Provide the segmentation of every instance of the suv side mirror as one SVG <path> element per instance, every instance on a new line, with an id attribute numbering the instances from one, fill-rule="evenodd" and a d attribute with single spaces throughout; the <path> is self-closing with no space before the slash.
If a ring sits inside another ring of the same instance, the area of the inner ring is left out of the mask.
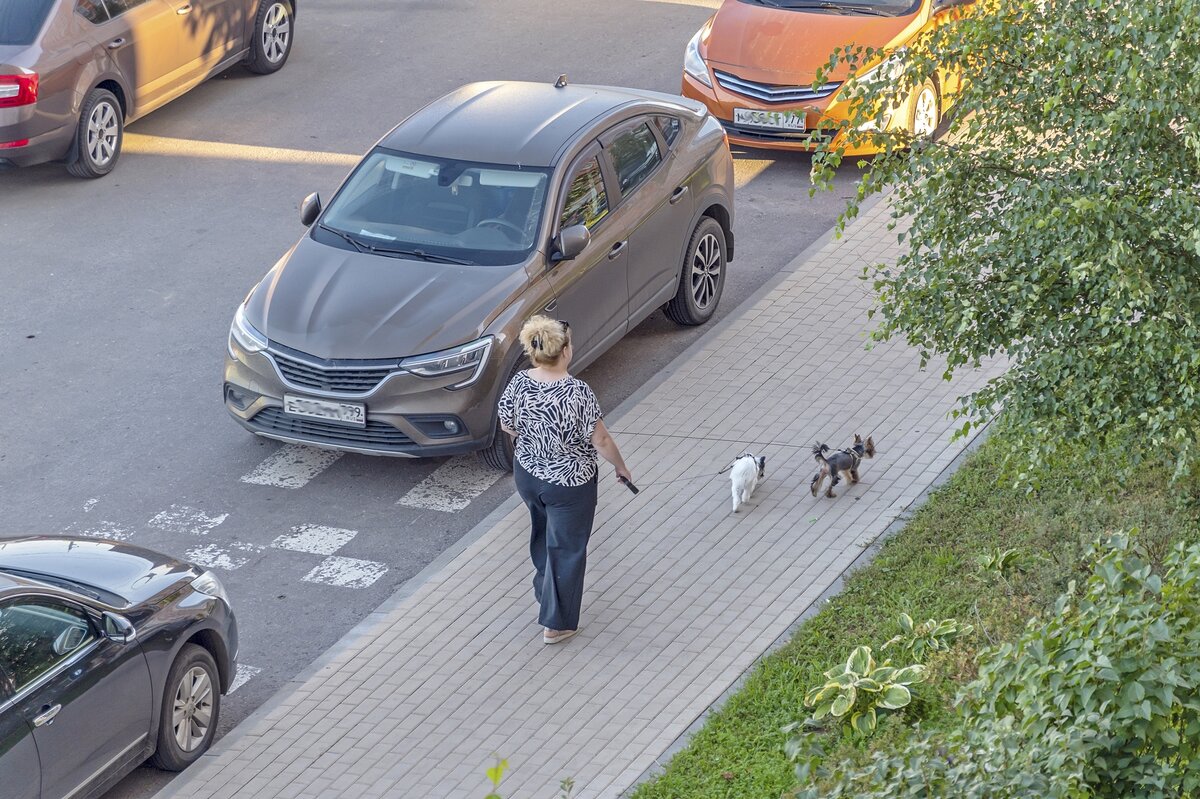
<path id="1" fill-rule="evenodd" d="M 590 232 L 584 224 L 576 224 L 561 230 L 554 242 L 554 252 L 550 260 L 555 263 L 574 259 L 584 250 L 590 241 Z"/>
<path id="2" fill-rule="evenodd" d="M 103 612 L 103 624 L 105 637 L 117 643 L 128 644 L 134 641 L 138 635 L 132 623 L 123 617 L 111 612 Z"/>
<path id="3" fill-rule="evenodd" d="M 975 0 L 934 0 L 933 7 L 934 14 L 957 7 L 974 4 Z"/>
<path id="4" fill-rule="evenodd" d="M 307 227 L 312 225 L 319 215 L 322 209 L 321 205 L 321 201 L 318 193 L 311 193 L 303 199 L 300 205 L 300 220 L 303 225 Z"/>

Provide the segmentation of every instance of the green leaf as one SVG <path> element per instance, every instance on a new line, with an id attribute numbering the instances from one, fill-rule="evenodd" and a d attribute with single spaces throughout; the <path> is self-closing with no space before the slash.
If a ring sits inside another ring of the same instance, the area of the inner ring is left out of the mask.
<path id="1" fill-rule="evenodd" d="M 489 767 L 486 771 L 487 776 L 494 786 L 499 785 L 508 766 L 508 761 L 505 759 L 500 759 L 495 766 Z"/>
<path id="2" fill-rule="evenodd" d="M 846 662 L 845 667 L 848 672 L 852 672 L 859 675 L 867 674 L 872 671 L 873 661 L 870 648 L 865 646 L 859 646 L 853 650 Z"/>
<path id="3" fill-rule="evenodd" d="M 922 664 L 914 664 L 897 670 L 891 678 L 891 682 L 899 684 L 906 685 L 923 680 L 925 668 Z"/>
<path id="4" fill-rule="evenodd" d="M 874 709 L 867 709 L 866 711 L 854 714 L 851 718 L 851 725 L 853 729 L 863 737 L 869 736 L 875 731 L 877 724 L 876 715 Z"/>
<path id="5" fill-rule="evenodd" d="M 907 706 L 911 700 L 911 693 L 909 689 L 903 685 L 896 684 L 889 687 L 882 693 L 878 701 L 879 706 L 888 709 L 898 709 Z"/>
<path id="6" fill-rule="evenodd" d="M 907 613 L 900 613 L 899 622 L 903 632 L 909 634 L 913 633 L 914 625 L 912 618 Z"/>
<path id="7" fill-rule="evenodd" d="M 833 700 L 830 710 L 831 715 L 839 718 L 843 716 L 850 710 L 854 703 L 855 697 L 854 693 L 843 693 Z M 848 689 L 852 692 L 855 689 Z"/>

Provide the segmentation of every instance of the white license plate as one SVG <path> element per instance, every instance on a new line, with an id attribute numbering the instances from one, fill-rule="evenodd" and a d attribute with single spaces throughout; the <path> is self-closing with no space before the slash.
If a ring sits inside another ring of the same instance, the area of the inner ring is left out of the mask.
<path id="1" fill-rule="evenodd" d="M 365 405 L 358 403 L 346 403 L 329 401 L 291 395 L 285 395 L 283 409 L 288 414 L 340 422 L 365 427 L 366 421 L 366 410 Z"/>
<path id="2" fill-rule="evenodd" d="M 742 126 L 797 131 L 806 131 L 806 122 L 805 111 L 770 111 L 734 108 L 734 124 Z"/>

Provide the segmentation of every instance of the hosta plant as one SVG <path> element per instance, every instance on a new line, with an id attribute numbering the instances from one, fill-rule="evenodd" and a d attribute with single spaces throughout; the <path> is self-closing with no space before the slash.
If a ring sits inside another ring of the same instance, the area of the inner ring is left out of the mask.
<path id="1" fill-rule="evenodd" d="M 1012 548 L 1003 549 L 997 547 L 990 552 L 978 556 L 977 561 L 983 574 L 1005 578 L 1011 575 L 1014 571 L 1023 569 L 1026 564 L 1026 559 L 1020 550 Z"/>
<path id="2" fill-rule="evenodd" d="M 813 708 L 812 719 L 819 720 L 830 717 L 840 721 L 848 721 L 852 732 L 864 737 L 873 733 L 877 724 L 877 711 L 903 708 L 909 704 L 912 698 L 909 686 L 922 679 L 924 667 L 919 664 L 898 668 L 891 666 L 889 660 L 880 665 L 875 662 L 870 646 L 856 647 L 844 663 L 824 673 L 827 682 L 810 690 L 805 697 L 805 705 Z"/>
<path id="3" fill-rule="evenodd" d="M 913 620 L 908 614 L 902 613 L 899 619 L 901 633 L 892 638 L 883 645 L 883 649 L 895 646 L 910 659 L 923 662 L 927 654 L 940 651 L 948 651 L 958 637 L 972 632 L 974 628 L 968 624 L 960 624 L 954 617 L 940 621 L 930 619 L 919 625 L 914 624 Z"/>

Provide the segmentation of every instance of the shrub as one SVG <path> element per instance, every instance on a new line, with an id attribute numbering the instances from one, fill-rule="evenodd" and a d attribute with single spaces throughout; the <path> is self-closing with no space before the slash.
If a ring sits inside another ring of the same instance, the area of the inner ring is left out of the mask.
<path id="1" fill-rule="evenodd" d="M 790 747 L 802 784 L 793 795 L 802 799 L 850 796 L 869 798 L 920 796 L 1057 797 L 1185 797 L 1200 794 L 1200 545 L 1178 546 L 1166 559 L 1161 576 L 1120 536 L 1093 552 L 1094 567 L 1081 596 L 1072 582 L 1048 622 L 1032 621 L 1018 641 L 982 654 L 980 676 L 960 696 L 961 724 L 941 735 L 915 734 L 903 754 L 877 753 L 865 767 L 844 768 L 821 761 L 820 741 L 808 733 Z"/>
<path id="2" fill-rule="evenodd" d="M 874 732 L 877 724 L 877 711 L 883 709 L 899 709 L 908 705 L 912 697 L 908 686 L 921 679 L 924 667 L 918 664 L 896 669 L 887 661 L 880 665 L 876 664 L 870 647 L 860 646 L 853 651 L 844 664 L 825 672 L 826 682 L 810 691 L 805 698 L 805 705 L 814 708 L 812 719 L 818 721 L 828 716 L 840 720 L 848 718 L 851 730 L 865 737 Z"/>
<path id="3" fill-rule="evenodd" d="M 950 618 L 938 622 L 931 618 L 917 627 L 907 613 L 901 613 L 899 620 L 901 633 L 890 639 L 883 645 L 882 650 L 894 645 L 911 660 L 923 662 L 928 653 L 940 651 L 948 651 L 958 636 L 970 634 L 974 629 L 972 625 L 959 623 L 956 619 Z"/>

